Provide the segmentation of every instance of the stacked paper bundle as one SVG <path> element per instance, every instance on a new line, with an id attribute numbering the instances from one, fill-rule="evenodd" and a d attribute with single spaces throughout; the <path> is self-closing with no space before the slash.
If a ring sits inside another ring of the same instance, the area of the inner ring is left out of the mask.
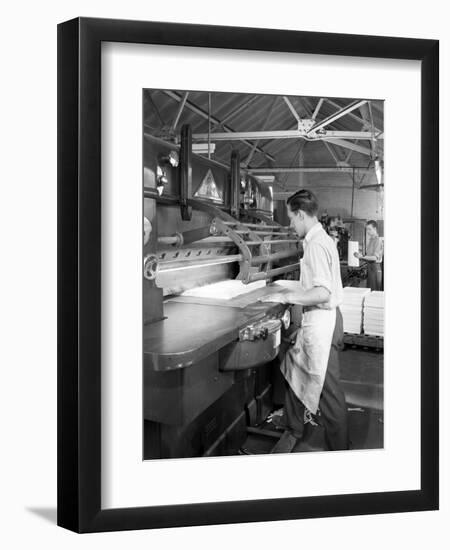
<path id="1" fill-rule="evenodd" d="M 384 336 L 384 291 L 373 291 L 365 298 L 364 305 L 364 333 L 368 335 L 380 336 Z"/>
<path id="2" fill-rule="evenodd" d="M 266 286 L 266 280 L 253 282 L 246 285 L 240 280 L 227 280 L 184 291 L 181 295 L 183 296 L 196 297 L 210 298 L 228 300 Z"/>
<path id="3" fill-rule="evenodd" d="M 344 332 L 355 334 L 360 334 L 362 329 L 363 303 L 366 296 L 371 293 L 370 289 L 354 287 L 345 287 L 343 294 L 343 302 L 340 308 L 343 316 Z"/>
<path id="4" fill-rule="evenodd" d="M 359 252 L 359 245 L 358 241 L 348 241 L 348 259 L 347 257 L 349 267 L 359 267 L 360 265 L 359 259 L 354 256 L 354 252 Z"/>

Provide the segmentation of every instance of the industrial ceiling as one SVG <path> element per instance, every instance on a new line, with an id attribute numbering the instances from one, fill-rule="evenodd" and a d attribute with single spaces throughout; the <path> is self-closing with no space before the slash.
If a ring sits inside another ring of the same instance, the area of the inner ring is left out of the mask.
<path id="1" fill-rule="evenodd" d="M 147 90 L 143 93 L 144 132 L 171 141 L 178 141 L 181 127 L 185 124 L 191 124 L 194 144 L 205 145 L 204 155 L 223 164 L 229 166 L 232 150 L 239 151 L 242 169 L 273 182 L 274 195 L 281 198 L 301 187 L 335 187 L 353 185 L 357 187 L 375 188 L 383 182 L 381 172 L 375 173 L 383 164 L 384 124 L 384 102 L 380 100 L 345 98 L 287 96 L 170 90 Z"/>

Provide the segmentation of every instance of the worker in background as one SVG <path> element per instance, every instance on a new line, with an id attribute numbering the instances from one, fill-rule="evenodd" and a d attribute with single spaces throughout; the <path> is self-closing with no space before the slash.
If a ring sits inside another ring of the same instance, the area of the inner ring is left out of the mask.
<path id="1" fill-rule="evenodd" d="M 337 247 L 340 260 L 347 257 L 348 251 L 348 241 L 350 237 L 349 232 L 345 226 L 343 221 L 340 215 L 336 216 L 330 216 L 327 221 L 326 230 L 327 232 L 334 241 Z"/>
<path id="2" fill-rule="evenodd" d="M 319 221 L 322 225 L 325 230 L 326 230 L 329 218 L 327 211 L 324 211 L 321 215 Z"/>
<path id="3" fill-rule="evenodd" d="M 332 217 L 328 217 L 326 228 L 326 230 L 328 234 L 333 240 L 334 241 L 336 246 L 338 246 L 339 240 L 339 231 L 337 223 L 338 223 L 338 219 L 337 216 L 330 216 Z"/>
<path id="4" fill-rule="evenodd" d="M 301 265 L 299 287 L 293 289 L 292 282 L 282 292 L 266 296 L 262 301 L 275 301 L 303 306 L 302 323 L 296 334 L 294 342 L 287 350 L 280 364 L 280 368 L 287 382 L 287 387 L 283 415 L 273 416 L 273 422 L 279 427 L 290 430 L 291 434 L 298 439 L 303 438 L 305 425 L 309 422 L 313 424 L 318 420 L 312 415 L 317 415 L 320 407 L 320 418 L 325 430 L 325 439 L 330 450 L 339 450 L 348 449 L 348 434 L 347 409 L 344 395 L 340 382 L 338 351 L 343 339 L 343 324 L 339 306 L 342 302 L 343 294 L 338 254 L 334 242 L 328 235 L 317 218 L 318 202 L 314 194 L 307 190 L 300 190 L 287 200 L 287 210 L 291 226 L 303 241 L 304 253 Z M 283 287 L 283 280 L 275 283 Z"/>
<path id="5" fill-rule="evenodd" d="M 330 216 L 329 218 L 328 216 L 326 227 L 327 225 L 327 230 L 332 230 L 337 229 L 338 225 L 338 217 L 336 216 Z"/>
<path id="6" fill-rule="evenodd" d="M 374 291 L 382 290 L 382 268 L 381 264 L 383 260 L 383 242 L 378 233 L 378 226 L 376 221 L 371 220 L 366 223 L 366 232 L 367 238 L 366 251 L 365 256 L 356 251 L 354 254 L 358 259 L 366 261 L 368 274 L 367 281 L 367 287 Z"/>

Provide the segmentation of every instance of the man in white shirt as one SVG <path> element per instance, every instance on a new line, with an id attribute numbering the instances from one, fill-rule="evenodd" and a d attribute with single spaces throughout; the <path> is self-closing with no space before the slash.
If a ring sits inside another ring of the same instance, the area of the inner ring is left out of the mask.
<path id="1" fill-rule="evenodd" d="M 338 350 L 342 344 L 343 326 L 339 306 L 342 302 L 343 293 L 338 253 L 334 243 L 317 219 L 318 203 L 314 194 L 307 190 L 300 190 L 287 200 L 287 209 L 291 226 L 304 241 L 304 254 L 300 264 L 300 280 L 297 289 L 292 289 L 292 283 L 287 291 L 268 296 L 264 301 L 274 301 L 299 305 L 303 306 L 302 324 L 296 335 L 295 344 L 287 350 L 280 367 L 288 385 L 283 416 L 277 423 L 290 430 L 295 437 L 303 438 L 304 424 L 312 419 L 311 414 L 316 415 L 319 409 L 327 443 L 330 450 L 339 450 L 348 449 L 347 409 L 344 394 L 340 384 Z M 282 287 L 284 281 L 277 281 Z"/>

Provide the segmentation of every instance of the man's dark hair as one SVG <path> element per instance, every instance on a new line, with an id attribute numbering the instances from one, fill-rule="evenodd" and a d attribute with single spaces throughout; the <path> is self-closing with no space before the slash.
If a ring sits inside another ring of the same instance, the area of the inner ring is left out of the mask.
<path id="1" fill-rule="evenodd" d="M 378 225 L 376 221 L 374 220 L 369 220 L 368 222 L 367 220 L 366 226 L 370 225 L 376 229 L 377 231 L 378 229 Z"/>
<path id="2" fill-rule="evenodd" d="M 296 212 L 300 210 L 307 213 L 309 216 L 313 216 L 317 214 L 319 208 L 317 198 L 311 191 L 303 189 L 298 191 L 291 196 L 287 199 L 287 203 L 290 207 L 291 211 Z"/>

